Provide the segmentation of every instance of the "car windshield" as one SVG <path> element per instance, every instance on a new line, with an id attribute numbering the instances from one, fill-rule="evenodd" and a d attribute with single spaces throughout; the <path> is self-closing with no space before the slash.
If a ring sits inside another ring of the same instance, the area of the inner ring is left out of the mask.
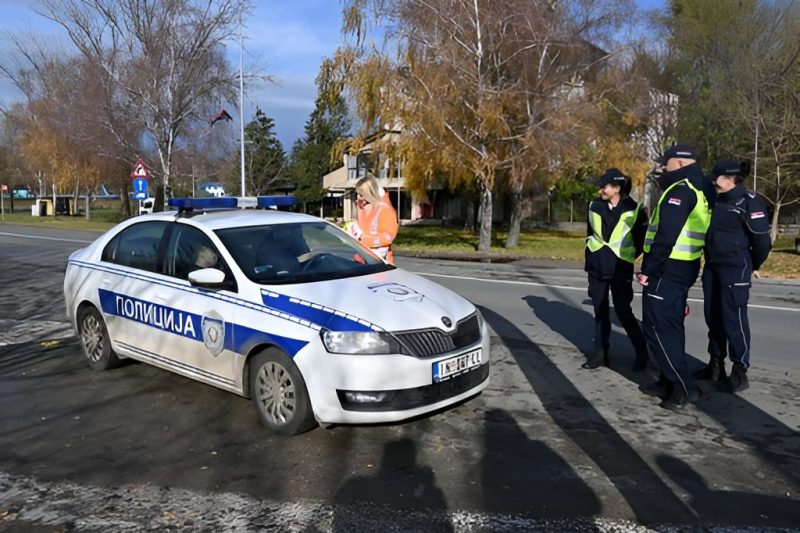
<path id="1" fill-rule="evenodd" d="M 321 222 L 288 223 L 220 229 L 215 232 L 228 250 L 245 275 L 252 281 L 262 284 L 277 284 L 300 283 L 359 276 L 393 269 L 395 267 L 386 264 L 371 252 L 342 231 L 327 223 Z"/>

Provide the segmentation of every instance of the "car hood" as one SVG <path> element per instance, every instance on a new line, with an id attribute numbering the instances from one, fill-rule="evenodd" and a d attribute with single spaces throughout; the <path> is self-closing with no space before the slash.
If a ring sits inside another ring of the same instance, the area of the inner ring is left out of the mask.
<path id="1" fill-rule="evenodd" d="M 376 330 L 397 331 L 436 327 L 446 331 L 454 330 L 457 322 L 475 311 L 474 305 L 464 298 L 444 287 L 415 274 L 398 269 L 365 276 L 290 286 L 262 287 L 262 297 L 264 304 L 273 309 L 324 328 L 341 331 L 350 330 Z"/>

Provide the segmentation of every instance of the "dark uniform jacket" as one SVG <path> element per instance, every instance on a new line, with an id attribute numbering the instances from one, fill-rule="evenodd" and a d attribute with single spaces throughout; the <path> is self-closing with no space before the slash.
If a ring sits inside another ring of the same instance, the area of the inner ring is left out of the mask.
<path id="1" fill-rule="evenodd" d="M 695 283 L 700 267 L 700 259 L 688 261 L 673 259 L 669 257 L 682 229 L 698 200 L 694 191 L 684 182 L 674 187 L 663 199 L 660 206 L 659 225 L 648 253 L 643 256 L 642 272 L 650 278 L 665 278 L 689 286 Z M 704 176 L 698 164 L 694 163 L 671 172 L 664 173 L 658 180 L 662 192 L 678 181 L 686 179 L 706 196 L 709 206 L 713 205 L 714 197 L 710 198 L 709 180 Z"/>
<path id="2" fill-rule="evenodd" d="M 712 266 L 748 267 L 752 270 L 758 270 L 768 256 L 772 246 L 767 210 L 763 203 L 759 200 L 742 185 L 738 183 L 735 188 L 725 193 L 718 194 L 709 229 L 706 238 L 705 256 L 706 262 Z"/>
<path id="3" fill-rule="evenodd" d="M 593 253 L 585 247 L 585 265 L 584 270 L 591 275 L 599 279 L 611 279 L 617 273 L 632 278 L 633 272 L 633 264 L 620 259 L 609 247 L 605 246 Z M 628 196 L 619 201 L 616 207 L 610 210 L 608 202 L 601 200 L 592 201 L 589 205 L 589 210 L 598 213 L 602 220 L 602 237 L 604 241 L 608 242 L 614 229 L 619 221 L 622 213 L 634 210 L 638 203 Z M 647 210 L 643 205 L 639 210 L 631 232 L 635 249 L 635 256 L 638 257 L 641 253 L 648 222 Z M 593 235 L 593 230 L 587 216 L 587 236 Z"/>

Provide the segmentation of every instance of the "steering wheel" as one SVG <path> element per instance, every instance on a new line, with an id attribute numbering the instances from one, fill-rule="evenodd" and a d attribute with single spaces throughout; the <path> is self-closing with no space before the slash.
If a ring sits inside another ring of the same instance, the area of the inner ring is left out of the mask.
<path id="1" fill-rule="evenodd" d="M 333 256 L 333 254 L 327 252 L 319 251 L 311 251 L 313 252 L 308 252 L 298 257 L 298 260 L 302 260 L 302 265 L 300 269 L 300 273 L 303 273 L 310 268 L 311 265 L 316 263 L 319 261 L 328 257 Z"/>

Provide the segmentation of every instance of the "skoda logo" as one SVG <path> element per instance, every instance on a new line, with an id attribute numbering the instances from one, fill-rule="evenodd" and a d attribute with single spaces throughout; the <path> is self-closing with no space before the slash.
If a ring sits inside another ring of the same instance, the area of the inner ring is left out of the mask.
<path id="1" fill-rule="evenodd" d="M 450 318 L 446 316 L 442 316 L 441 319 L 442 323 L 448 328 L 452 326 L 452 322 Z"/>

